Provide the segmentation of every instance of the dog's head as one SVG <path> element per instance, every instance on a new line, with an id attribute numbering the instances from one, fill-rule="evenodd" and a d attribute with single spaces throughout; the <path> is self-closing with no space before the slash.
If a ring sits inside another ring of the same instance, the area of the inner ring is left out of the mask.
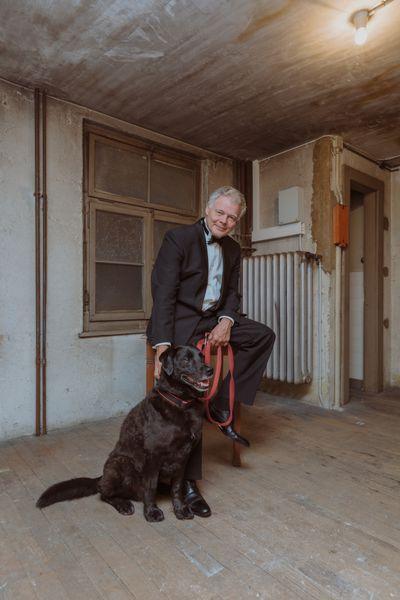
<path id="1" fill-rule="evenodd" d="M 203 355 L 200 350 L 193 346 L 172 346 L 162 353 L 160 359 L 163 371 L 167 377 L 169 382 L 173 384 L 178 384 L 179 387 L 185 386 L 190 388 L 191 393 L 196 392 L 196 396 L 207 392 L 209 385 L 209 379 L 213 374 L 213 368 L 205 364 Z"/>

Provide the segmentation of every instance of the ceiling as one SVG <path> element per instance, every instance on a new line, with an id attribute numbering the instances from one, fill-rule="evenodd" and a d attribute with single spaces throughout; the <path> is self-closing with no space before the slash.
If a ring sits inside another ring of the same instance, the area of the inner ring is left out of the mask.
<path id="1" fill-rule="evenodd" d="M 326 134 L 341 134 L 345 141 L 377 159 L 389 159 L 400 154 L 400 0 L 394 0 L 377 12 L 368 25 L 369 39 L 364 47 L 355 46 L 349 17 L 357 9 L 373 7 L 377 0 L 70 0 L 2 0 L 0 4 L 0 77 L 32 87 L 39 86 L 56 96 L 228 156 L 243 159 L 266 157 Z"/>

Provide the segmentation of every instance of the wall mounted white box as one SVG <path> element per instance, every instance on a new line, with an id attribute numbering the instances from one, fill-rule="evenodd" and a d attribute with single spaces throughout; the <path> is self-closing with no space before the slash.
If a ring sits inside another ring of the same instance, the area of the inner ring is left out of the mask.
<path id="1" fill-rule="evenodd" d="M 295 186 L 279 191 L 278 196 L 278 223 L 281 225 L 301 221 L 302 216 L 303 194 L 303 188 L 298 186 Z"/>

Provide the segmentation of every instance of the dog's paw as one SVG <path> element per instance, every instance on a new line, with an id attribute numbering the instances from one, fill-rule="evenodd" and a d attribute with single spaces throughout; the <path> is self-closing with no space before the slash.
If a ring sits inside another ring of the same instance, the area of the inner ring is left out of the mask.
<path id="1" fill-rule="evenodd" d="M 120 514 L 128 516 L 134 514 L 135 510 L 134 505 L 130 500 L 122 500 L 122 499 L 115 503 L 114 505 L 116 509 Z"/>
<path id="2" fill-rule="evenodd" d="M 144 511 L 144 515 L 147 521 L 150 522 L 159 522 L 163 520 L 164 520 L 164 514 L 162 510 L 158 507 L 156 506 L 151 506 L 149 507 L 145 507 Z"/>
<path id="3" fill-rule="evenodd" d="M 182 507 L 174 509 L 174 512 L 177 519 L 182 520 L 187 520 L 195 518 L 193 513 L 188 505 L 183 505 Z"/>

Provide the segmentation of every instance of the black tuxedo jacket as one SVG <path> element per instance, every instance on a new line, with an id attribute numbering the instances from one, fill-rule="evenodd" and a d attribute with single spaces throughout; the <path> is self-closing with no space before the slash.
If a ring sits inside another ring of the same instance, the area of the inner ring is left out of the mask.
<path id="1" fill-rule="evenodd" d="M 202 307 L 208 281 L 208 261 L 206 243 L 202 224 L 199 220 L 195 224 L 182 226 L 168 231 L 165 236 L 152 272 L 152 285 L 153 307 L 147 330 L 148 341 L 153 345 L 162 342 L 169 342 L 175 344 L 187 344 L 203 314 Z M 239 320 L 240 298 L 238 291 L 240 268 L 240 245 L 228 236 L 222 239 L 223 267 L 223 277 L 221 293 L 218 304 L 214 310 L 217 317 L 223 315 L 230 316 L 235 322 Z"/>

